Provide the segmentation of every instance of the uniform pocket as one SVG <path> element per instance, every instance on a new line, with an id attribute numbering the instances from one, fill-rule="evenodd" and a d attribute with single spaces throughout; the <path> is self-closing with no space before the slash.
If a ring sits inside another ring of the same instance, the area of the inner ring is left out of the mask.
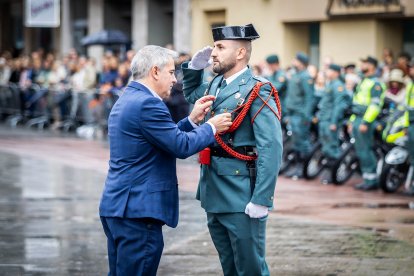
<path id="1" fill-rule="evenodd" d="M 248 176 L 249 174 L 246 164 L 246 162 L 240 160 L 234 159 L 224 158 L 220 158 L 216 160 L 217 172 L 218 175 L 231 175 L 238 176 L 236 175 L 244 176 Z"/>

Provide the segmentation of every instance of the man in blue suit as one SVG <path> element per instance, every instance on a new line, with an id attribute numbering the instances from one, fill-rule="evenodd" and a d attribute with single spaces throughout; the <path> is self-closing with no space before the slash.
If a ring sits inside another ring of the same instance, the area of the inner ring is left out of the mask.
<path id="1" fill-rule="evenodd" d="M 176 158 L 186 158 L 200 151 L 214 142 L 214 134 L 224 132 L 231 126 L 231 115 L 227 113 L 210 119 L 207 124 L 197 125 L 209 111 L 215 97 L 207 96 L 197 101 L 190 116 L 175 124 L 166 106 L 162 100 L 168 97 L 172 87 L 176 81 L 174 74 L 174 62 L 175 52 L 158 46 L 146 46 L 137 53 L 130 66 L 133 78 L 113 108 L 109 117 L 109 130 L 110 152 L 109 169 L 99 209 L 102 224 L 107 238 L 110 275 L 156 275 L 163 248 L 162 226 L 166 224 L 171 227 L 176 227 L 178 220 L 178 192 L 176 170 Z"/>

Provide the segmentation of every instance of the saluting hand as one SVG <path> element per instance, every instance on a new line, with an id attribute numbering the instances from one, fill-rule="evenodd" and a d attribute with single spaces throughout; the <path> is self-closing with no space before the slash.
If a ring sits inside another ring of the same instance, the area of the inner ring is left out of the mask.
<path id="1" fill-rule="evenodd" d="M 216 97 L 212 95 L 207 95 L 197 100 L 191 113 L 189 116 L 190 120 L 195 123 L 198 124 L 202 121 L 211 108 L 211 106 Z"/>
<path id="2" fill-rule="evenodd" d="M 197 70 L 201 70 L 207 68 L 211 63 L 212 62 L 210 58 L 213 49 L 211 46 L 207 46 L 197 52 L 192 58 L 189 64 L 189 68 Z"/>

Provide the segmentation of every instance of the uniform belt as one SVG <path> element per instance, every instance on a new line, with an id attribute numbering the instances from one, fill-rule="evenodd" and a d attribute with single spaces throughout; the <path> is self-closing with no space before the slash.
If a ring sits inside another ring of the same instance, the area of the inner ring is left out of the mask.
<path id="1" fill-rule="evenodd" d="M 211 152 L 211 156 L 221 157 L 228 158 L 235 158 L 224 150 L 223 148 L 219 147 L 210 147 Z M 249 155 L 254 152 L 254 147 L 250 146 L 241 146 L 243 147 L 238 147 L 232 148 L 232 149 L 241 154 L 245 155 Z"/>

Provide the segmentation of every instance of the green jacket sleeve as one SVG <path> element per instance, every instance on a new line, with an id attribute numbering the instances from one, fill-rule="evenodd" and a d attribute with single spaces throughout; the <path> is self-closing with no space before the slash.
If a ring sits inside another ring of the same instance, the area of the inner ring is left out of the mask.
<path id="1" fill-rule="evenodd" d="M 382 107 L 382 96 L 383 92 L 382 85 L 378 82 L 377 81 L 371 90 L 371 101 L 363 117 L 363 121 L 367 123 L 372 123 L 376 119 L 380 112 Z"/>
<path id="2" fill-rule="evenodd" d="M 194 103 L 200 98 L 204 96 L 204 92 L 208 89 L 208 83 L 203 81 L 203 70 L 196 70 L 188 68 L 188 62 L 182 63 L 183 75 L 183 93 L 186 100 L 190 103 Z"/>
<path id="3" fill-rule="evenodd" d="M 340 84 L 335 87 L 333 92 L 334 94 L 334 109 L 332 114 L 331 123 L 332 124 L 338 125 L 341 119 L 343 119 L 345 110 L 350 107 L 350 100 L 348 95 L 345 90 L 344 84 Z"/>
<path id="4" fill-rule="evenodd" d="M 284 93 L 287 87 L 287 83 L 285 75 L 282 72 L 272 83 L 275 87 L 279 93 Z"/>
<path id="5" fill-rule="evenodd" d="M 304 90 L 305 105 L 304 108 L 305 115 L 308 120 L 312 120 L 315 105 L 314 90 L 314 83 L 311 77 L 309 75 L 303 78 L 302 79 L 302 86 Z"/>
<path id="6" fill-rule="evenodd" d="M 253 129 L 258 157 L 256 162 L 257 170 L 256 186 L 251 201 L 252 203 L 264 206 L 272 207 L 277 176 L 281 164 L 282 152 L 282 144 L 281 125 L 275 114 L 266 106 L 260 112 L 256 117 L 253 123 Z M 251 118 L 260 110 L 263 105 L 263 101 L 258 97 L 253 103 L 250 112 Z M 267 99 L 271 91 L 269 85 L 264 85 L 260 91 L 260 95 L 263 99 Z M 268 103 L 273 110 L 277 110 L 273 96 Z"/>

